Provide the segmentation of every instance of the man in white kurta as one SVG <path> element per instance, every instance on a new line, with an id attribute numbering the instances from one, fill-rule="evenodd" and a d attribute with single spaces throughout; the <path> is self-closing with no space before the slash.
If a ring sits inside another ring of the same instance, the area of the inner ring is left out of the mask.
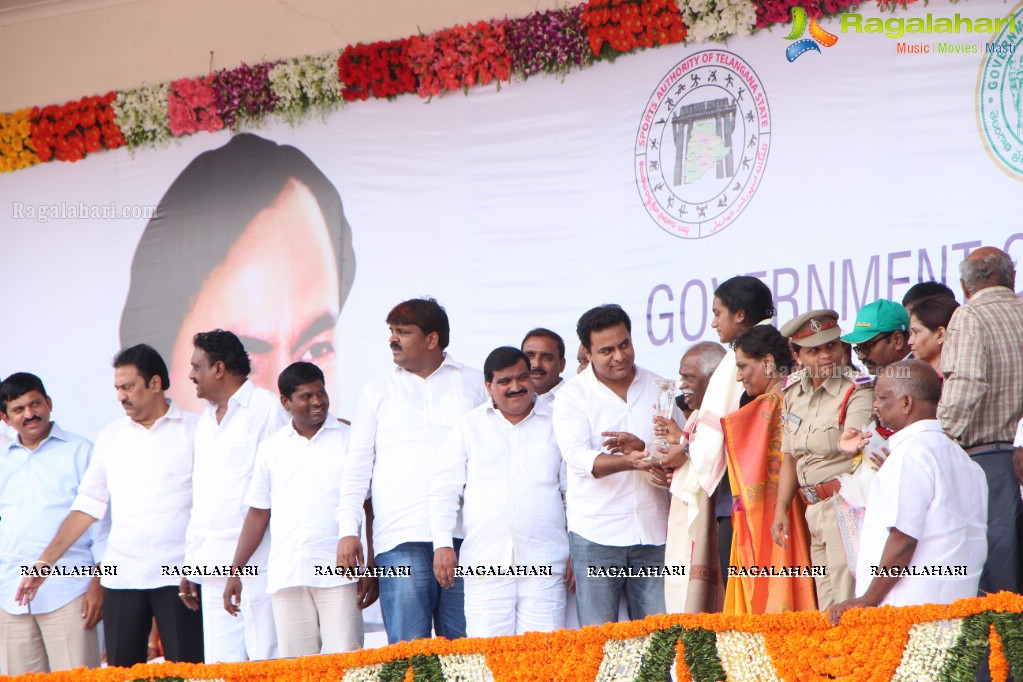
<path id="1" fill-rule="evenodd" d="M 492 400 L 464 416 L 452 431 L 444 447 L 434 456 L 430 498 L 430 513 L 437 578 L 443 587 L 453 584 L 455 571 L 463 573 L 467 636 L 489 637 L 559 629 L 564 626 L 566 587 L 564 581 L 568 556 L 568 540 L 563 496 L 564 484 L 563 462 L 553 435 L 550 406 L 537 400 L 527 357 L 520 350 L 506 346 L 493 351 L 484 364 L 484 377 Z M 453 535 L 461 508 L 465 536 L 456 570 Z"/>
<path id="2" fill-rule="evenodd" d="M 248 489 L 260 442 L 283 427 L 287 418 L 276 395 L 255 385 L 248 377 L 251 369 L 249 357 L 237 336 L 228 331 L 215 330 L 195 335 L 190 378 L 196 386 L 197 396 L 208 402 L 196 425 L 193 482 L 193 507 L 186 537 L 185 564 L 195 566 L 226 566 L 233 557 L 247 509 L 242 499 Z M 227 581 L 227 576 L 192 577 L 181 584 L 182 591 L 188 593 L 195 590 L 188 582 L 201 583 L 205 663 L 274 659 L 279 655 L 271 603 L 266 584 L 268 543 L 265 539 L 251 561 L 258 574 L 244 577 L 247 593 L 247 607 L 239 618 L 231 618 L 222 608 L 222 597 Z"/>
<path id="3" fill-rule="evenodd" d="M 846 608 L 885 605 L 902 606 L 927 603 L 942 604 L 976 595 L 987 552 L 987 483 L 982 469 L 945 433 L 935 415 L 941 388 L 936 372 L 923 361 L 913 360 L 894 363 L 881 371 L 875 390 L 874 406 L 883 425 L 896 431 L 889 439 L 890 454 L 872 481 L 861 536 L 856 578 L 856 598 L 831 607 L 832 619 L 837 620 Z M 858 445 L 865 444 L 865 433 Z"/>

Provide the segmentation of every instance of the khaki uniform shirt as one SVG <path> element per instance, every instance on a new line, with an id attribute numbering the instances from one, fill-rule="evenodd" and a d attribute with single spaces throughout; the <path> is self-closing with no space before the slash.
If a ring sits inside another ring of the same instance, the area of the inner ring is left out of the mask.
<path id="1" fill-rule="evenodd" d="M 817 390 L 813 388 L 812 380 L 805 375 L 792 377 L 784 389 L 784 423 L 781 450 L 796 460 L 797 478 L 801 486 L 819 484 L 852 470 L 852 460 L 839 451 L 839 440 L 844 427 L 853 427 L 862 430 L 873 420 L 872 406 L 874 394 L 872 384 L 857 386 L 848 399 L 844 426 L 839 424 L 840 407 L 849 389 L 857 385 L 846 376 L 829 377 Z"/>

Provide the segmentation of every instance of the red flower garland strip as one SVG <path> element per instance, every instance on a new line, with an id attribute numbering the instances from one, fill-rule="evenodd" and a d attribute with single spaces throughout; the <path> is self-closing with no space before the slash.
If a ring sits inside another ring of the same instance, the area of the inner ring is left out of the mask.
<path id="1" fill-rule="evenodd" d="M 268 113 L 273 112 L 279 98 L 273 90 L 269 77 L 269 73 L 275 63 L 265 62 L 254 66 L 243 64 L 238 68 L 218 72 L 212 86 L 216 110 L 225 124 L 233 130 L 238 130 L 238 119 L 256 121 Z"/>
<path id="2" fill-rule="evenodd" d="M 419 79 L 418 94 L 423 98 L 431 97 L 445 91 L 463 90 L 467 93 L 469 88 L 478 84 L 486 85 L 493 81 L 509 81 L 511 67 L 511 57 L 507 48 L 504 22 L 500 21 L 492 23 L 482 22 L 442 30 L 427 36 L 417 36 L 410 38 L 407 52 L 412 71 Z"/>
<path id="3" fill-rule="evenodd" d="M 34 107 L 31 114 L 31 140 L 40 161 L 48 161 L 52 158 L 63 161 L 76 162 L 88 154 L 104 148 L 115 149 L 127 143 L 116 121 L 116 115 L 111 105 L 117 95 L 113 91 L 105 95 L 88 97 L 61 105 L 50 105 L 42 108 Z"/>
<path id="4" fill-rule="evenodd" d="M 216 75 L 211 74 L 205 77 L 179 79 L 172 82 L 168 98 L 169 127 L 173 135 L 178 136 L 194 134 L 200 130 L 214 132 L 223 128 L 224 124 L 215 107 L 215 95 L 212 86 Z"/>
<path id="5" fill-rule="evenodd" d="M 791 21 L 790 10 L 794 7 L 803 7 L 809 16 L 832 16 L 860 5 L 863 0 L 760 0 L 755 3 L 757 20 L 755 26 L 757 28 L 764 28 L 774 24 L 784 24 Z"/>
<path id="6" fill-rule="evenodd" d="M 342 84 L 342 96 L 346 101 L 365 100 L 371 96 L 378 98 L 393 98 L 399 95 L 416 91 L 417 85 L 416 78 L 410 65 L 407 51 L 411 40 L 406 38 L 401 40 L 351 46 L 346 47 L 338 60 L 339 77 Z"/>
<path id="7" fill-rule="evenodd" d="M 680 42 L 685 39 L 687 30 L 675 0 L 588 0 L 582 14 L 582 21 L 587 30 L 591 49 L 598 58 L 612 59 L 621 53 L 629 52 L 639 47 L 646 48 Z"/>

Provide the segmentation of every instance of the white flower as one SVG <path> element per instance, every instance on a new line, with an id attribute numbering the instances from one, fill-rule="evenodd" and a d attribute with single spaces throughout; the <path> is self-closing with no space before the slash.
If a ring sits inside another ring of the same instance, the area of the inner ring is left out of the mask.
<path id="1" fill-rule="evenodd" d="M 687 42 L 702 42 L 710 40 L 720 41 L 735 35 L 744 36 L 751 32 L 756 21 L 756 8 L 750 0 L 678 0 L 678 6 L 683 15 L 684 22 L 688 28 L 687 35 Z"/>
<path id="2" fill-rule="evenodd" d="M 939 678 L 948 661 L 951 649 L 959 639 L 962 629 L 962 619 L 947 620 L 916 624 L 910 628 L 908 641 L 904 650 L 901 662 L 892 678 L 893 682 L 907 682 L 911 681 L 928 682 Z"/>
<path id="3" fill-rule="evenodd" d="M 485 654 L 456 654 L 454 655 L 442 655 L 438 657 L 443 671 L 445 680 L 449 682 L 495 682 L 486 660 Z"/>
<path id="4" fill-rule="evenodd" d="M 339 80 L 337 62 L 340 52 L 336 51 L 327 54 L 291 59 L 274 65 L 269 72 L 269 80 L 273 91 L 279 98 L 275 106 L 275 114 L 293 124 L 314 113 L 324 114 L 338 107 L 342 102 L 340 91 L 342 85 Z"/>
<path id="5" fill-rule="evenodd" d="M 119 92 L 112 105 L 116 115 L 116 121 L 125 137 L 128 146 L 132 149 L 142 146 L 163 146 L 172 138 L 169 126 L 168 103 L 169 83 L 163 83 L 150 86 L 145 86 L 132 90 Z"/>
<path id="6" fill-rule="evenodd" d="M 383 667 L 383 663 L 376 664 L 346 669 L 341 679 L 341 682 L 377 682 L 380 672 Z"/>
<path id="7" fill-rule="evenodd" d="M 623 640 L 609 639 L 604 643 L 604 656 L 594 682 L 622 682 L 634 680 L 642 665 L 644 657 L 651 643 L 651 635 Z"/>

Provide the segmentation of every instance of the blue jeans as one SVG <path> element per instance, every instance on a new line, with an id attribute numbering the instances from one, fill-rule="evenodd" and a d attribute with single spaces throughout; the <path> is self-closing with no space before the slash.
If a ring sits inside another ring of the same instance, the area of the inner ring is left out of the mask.
<path id="1" fill-rule="evenodd" d="M 437 635 L 450 639 L 466 637 L 464 605 L 463 578 L 456 578 L 454 588 L 443 589 L 435 578 L 433 570 L 433 546 L 431 542 L 407 542 L 376 556 L 376 566 L 383 567 L 410 566 L 410 577 L 379 577 L 379 591 L 381 610 L 389 644 L 431 637 L 435 629 Z M 454 539 L 456 556 L 463 540 Z"/>
<path id="2" fill-rule="evenodd" d="M 573 533 L 569 533 L 571 558 L 576 580 L 577 609 L 580 626 L 596 625 L 617 621 L 622 590 L 626 595 L 628 617 L 632 620 L 641 619 L 653 614 L 665 613 L 664 586 L 663 577 L 588 577 L 588 568 L 663 567 L 665 560 L 665 545 L 637 545 L 622 547 L 600 545 Z"/>

